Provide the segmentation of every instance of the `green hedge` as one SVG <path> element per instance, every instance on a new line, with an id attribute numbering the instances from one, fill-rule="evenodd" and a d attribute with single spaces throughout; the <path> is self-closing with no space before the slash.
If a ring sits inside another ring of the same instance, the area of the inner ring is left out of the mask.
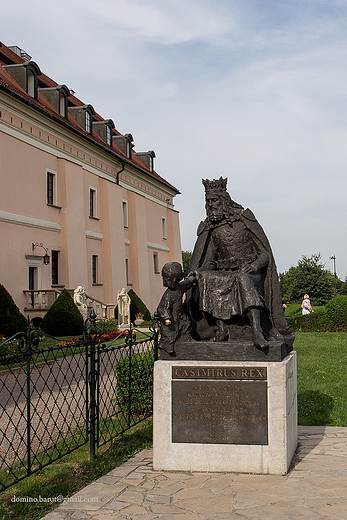
<path id="1" fill-rule="evenodd" d="M 74 302 L 72 297 L 66 289 L 63 289 L 58 297 L 52 306 L 45 315 L 40 324 L 40 328 L 45 332 L 53 336 L 75 336 L 83 333 L 83 326 L 84 322 L 81 314 Z"/>
<path id="2" fill-rule="evenodd" d="M 12 297 L 8 292 L 4 286 L 0 283 L 0 334 L 6 337 L 10 337 L 18 332 L 26 332 L 27 328 L 27 322 L 24 316 L 19 310 Z"/>
<path id="3" fill-rule="evenodd" d="M 300 315 L 294 314 L 285 317 L 290 328 L 295 331 L 306 332 L 347 332 L 347 296 L 340 295 L 330 300 L 326 306 L 317 309 L 312 313 L 308 315 Z"/>
<path id="4" fill-rule="evenodd" d="M 139 313 L 143 314 L 144 316 L 144 320 L 149 321 L 151 320 L 151 316 L 150 312 L 145 304 L 137 294 L 131 289 L 128 291 L 128 295 L 129 295 L 131 300 L 130 309 L 130 319 L 133 324 L 135 320 L 135 316 Z"/>
<path id="5" fill-rule="evenodd" d="M 334 298 L 328 302 L 326 306 L 326 310 L 329 321 L 333 326 L 336 330 L 343 331 L 347 331 L 347 295 L 341 295 Z"/>
<path id="6" fill-rule="evenodd" d="M 153 387 L 154 351 L 144 353 L 136 353 L 131 356 L 131 379 L 130 414 L 133 416 L 145 416 L 152 413 Z M 129 411 L 129 371 L 130 357 L 128 356 L 117 362 L 116 367 L 117 382 L 116 387 L 116 396 L 115 400 L 120 410 L 127 414 Z"/>

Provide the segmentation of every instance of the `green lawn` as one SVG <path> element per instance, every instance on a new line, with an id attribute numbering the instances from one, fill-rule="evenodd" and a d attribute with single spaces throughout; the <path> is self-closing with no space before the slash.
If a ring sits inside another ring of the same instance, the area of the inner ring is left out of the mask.
<path id="1" fill-rule="evenodd" d="M 296 333 L 294 348 L 297 352 L 298 368 L 298 422 L 302 425 L 314 425 L 347 426 L 347 333 Z"/>

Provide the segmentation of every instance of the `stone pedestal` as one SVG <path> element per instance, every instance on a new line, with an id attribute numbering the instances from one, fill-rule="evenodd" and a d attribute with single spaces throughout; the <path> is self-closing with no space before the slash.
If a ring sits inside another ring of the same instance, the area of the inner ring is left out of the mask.
<path id="1" fill-rule="evenodd" d="M 263 474 L 286 474 L 297 446 L 297 380 L 296 353 L 294 350 L 280 362 L 238 361 L 217 361 L 159 360 L 154 365 L 154 396 L 153 465 L 155 470 L 237 472 Z"/>

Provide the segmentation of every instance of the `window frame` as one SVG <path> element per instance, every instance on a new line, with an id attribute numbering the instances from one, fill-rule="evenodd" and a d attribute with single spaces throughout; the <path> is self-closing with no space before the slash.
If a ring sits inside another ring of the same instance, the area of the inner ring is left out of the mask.
<path id="1" fill-rule="evenodd" d="M 51 253 L 51 282 L 52 286 L 57 285 L 59 285 L 59 262 L 60 252 L 56 250 L 52 250 Z"/>
<path id="2" fill-rule="evenodd" d="M 92 116 L 91 112 L 87 109 L 85 111 L 85 129 L 87 133 L 91 134 L 92 132 Z"/>
<path id="3" fill-rule="evenodd" d="M 93 254 L 92 257 L 92 284 L 95 285 L 99 284 L 99 265 L 98 255 Z"/>
<path id="4" fill-rule="evenodd" d="M 124 199 L 122 201 L 122 205 L 123 223 L 123 227 L 126 229 L 128 229 L 129 225 L 128 212 L 128 201 Z"/>
<path id="5" fill-rule="evenodd" d="M 49 169 L 46 169 L 46 201 L 47 205 L 57 207 L 57 172 L 54 171 Z"/>
<path id="6" fill-rule="evenodd" d="M 111 147 L 112 147 L 113 140 L 112 139 L 113 133 L 112 128 L 110 124 L 107 124 L 106 127 L 106 144 Z"/>
<path id="7" fill-rule="evenodd" d="M 59 94 L 59 113 L 62 117 L 67 118 L 68 110 L 68 100 L 66 95 L 63 89 L 60 89 Z"/>
<path id="8" fill-rule="evenodd" d="M 89 218 L 93 218 L 97 219 L 98 211 L 97 213 L 98 208 L 97 201 L 97 188 L 93 187 L 94 186 L 89 186 Z"/>
<path id="9" fill-rule="evenodd" d="M 162 229 L 162 239 L 166 241 L 167 239 L 167 232 L 166 217 L 162 217 L 161 221 Z"/>
<path id="10" fill-rule="evenodd" d="M 153 263 L 154 273 L 156 274 L 160 273 L 159 268 L 159 256 L 157 251 L 153 251 Z"/>

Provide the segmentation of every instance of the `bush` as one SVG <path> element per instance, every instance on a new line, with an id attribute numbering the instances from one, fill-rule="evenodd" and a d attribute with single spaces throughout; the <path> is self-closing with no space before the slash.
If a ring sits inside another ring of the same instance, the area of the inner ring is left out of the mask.
<path id="1" fill-rule="evenodd" d="M 104 332 L 110 332 L 117 331 L 118 329 L 118 324 L 115 318 L 110 318 L 106 319 L 102 319 L 97 321 L 96 325 Z"/>
<path id="2" fill-rule="evenodd" d="M 308 315 L 293 315 L 285 318 L 290 329 L 295 331 L 308 332 L 326 332 L 333 331 L 333 329 L 326 312 L 325 307 L 315 310 L 315 312 Z"/>
<path id="3" fill-rule="evenodd" d="M 347 295 L 341 295 L 334 298 L 327 303 L 326 308 L 327 315 L 332 327 L 337 331 L 347 331 Z"/>
<path id="4" fill-rule="evenodd" d="M 83 334 L 83 318 L 67 289 L 63 289 L 61 293 L 44 317 L 40 325 L 41 329 L 45 332 L 53 336 L 73 336 Z"/>
<path id="5" fill-rule="evenodd" d="M 27 328 L 27 322 L 23 314 L 21 314 L 12 297 L 8 292 L 3 285 L 0 284 L 0 334 L 1 334 L 7 337 L 10 337 L 18 332 L 26 332 Z"/>
<path id="6" fill-rule="evenodd" d="M 131 288 L 128 293 L 130 297 L 131 301 L 130 308 L 130 319 L 133 324 L 135 320 L 135 316 L 139 313 L 143 314 L 144 315 L 144 319 L 145 321 L 149 321 L 151 320 L 151 316 L 150 312 L 144 303 Z"/>
<path id="7" fill-rule="evenodd" d="M 130 414 L 136 416 L 147 415 L 152 412 L 153 388 L 154 351 L 144 353 L 136 353 L 131 356 L 131 379 Z M 116 365 L 117 384 L 116 385 L 116 399 L 118 407 L 122 412 L 127 414 L 129 411 L 129 369 L 130 357 L 128 356 L 118 361 Z"/>
<path id="8" fill-rule="evenodd" d="M 291 303 L 293 304 L 288 304 L 287 308 L 285 310 L 285 314 L 286 318 L 296 316 L 300 316 L 302 315 L 302 311 L 301 304 L 295 303 Z"/>

